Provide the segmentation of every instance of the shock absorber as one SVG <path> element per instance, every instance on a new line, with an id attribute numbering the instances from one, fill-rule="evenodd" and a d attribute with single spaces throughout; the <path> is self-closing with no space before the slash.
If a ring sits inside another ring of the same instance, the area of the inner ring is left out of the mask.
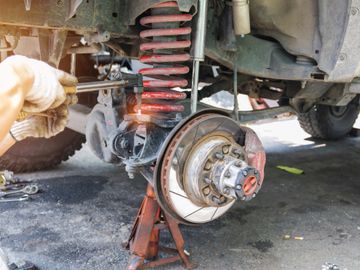
<path id="1" fill-rule="evenodd" d="M 189 67 L 181 64 L 183 62 L 189 61 L 191 57 L 185 50 L 191 47 L 191 42 L 189 36 L 191 32 L 191 27 L 185 27 L 180 25 L 192 20 L 192 14 L 179 13 L 178 4 L 174 1 L 169 1 L 157 5 L 151 8 L 151 15 L 144 17 L 139 21 L 141 25 L 150 28 L 140 33 L 140 37 L 145 40 L 140 46 L 140 50 L 145 54 L 139 58 L 142 63 L 153 65 L 153 67 L 140 69 L 139 73 L 147 77 L 151 77 L 151 80 L 143 80 L 144 90 L 141 96 L 141 105 L 135 106 L 135 110 L 147 113 L 162 113 L 181 112 L 185 109 L 183 105 L 174 104 L 174 101 L 186 98 L 186 94 L 182 92 L 172 90 L 172 88 L 178 87 L 182 88 L 188 86 L 188 81 L 178 76 L 189 73 Z M 164 102 L 164 100 L 173 102 Z"/>

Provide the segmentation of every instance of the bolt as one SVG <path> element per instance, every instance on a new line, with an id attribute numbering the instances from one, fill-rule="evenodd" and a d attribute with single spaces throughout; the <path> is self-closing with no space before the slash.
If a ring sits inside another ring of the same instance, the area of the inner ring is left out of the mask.
<path id="1" fill-rule="evenodd" d="M 238 149 L 233 149 L 232 151 L 234 155 L 236 155 L 237 158 L 242 158 L 242 152 Z"/>
<path id="2" fill-rule="evenodd" d="M 230 171 L 227 170 L 224 175 L 225 175 L 226 178 L 230 178 L 231 176 L 231 175 Z"/>
<path id="3" fill-rule="evenodd" d="M 242 188 L 242 185 L 238 184 L 240 185 L 236 185 L 236 189 L 239 190 L 243 189 Z"/>
<path id="4" fill-rule="evenodd" d="M 222 153 L 218 152 L 216 154 L 215 152 L 215 157 L 220 160 L 223 160 L 224 159 L 224 155 Z"/>
<path id="5" fill-rule="evenodd" d="M 241 167 L 242 163 L 240 162 L 236 162 L 235 165 L 237 167 Z"/>
<path id="6" fill-rule="evenodd" d="M 209 187 L 205 187 L 203 190 L 203 194 L 206 196 L 210 194 L 210 188 Z"/>
<path id="7" fill-rule="evenodd" d="M 245 169 L 243 172 L 243 176 L 245 176 L 245 178 L 248 174 L 248 173 Z"/>
<path id="8" fill-rule="evenodd" d="M 245 201 L 246 200 L 246 196 L 242 196 L 241 200 Z"/>
<path id="9" fill-rule="evenodd" d="M 252 198 L 255 198 L 256 197 L 256 193 L 253 193 Z"/>
<path id="10" fill-rule="evenodd" d="M 204 181 L 206 182 L 204 183 L 211 184 L 212 182 L 212 180 L 206 177 L 205 177 Z"/>
<path id="11" fill-rule="evenodd" d="M 127 139 L 122 139 L 120 143 L 120 147 L 123 149 L 126 149 L 129 145 L 129 143 Z"/>
<path id="12" fill-rule="evenodd" d="M 213 202 L 217 204 L 221 204 L 221 200 L 215 196 L 213 196 L 212 199 Z"/>
<path id="13" fill-rule="evenodd" d="M 229 152 L 229 146 L 224 146 L 223 145 L 222 150 L 224 154 L 228 154 Z"/>
<path id="14" fill-rule="evenodd" d="M 229 188 L 225 188 L 224 190 L 224 194 L 229 195 L 230 193 L 230 189 Z"/>

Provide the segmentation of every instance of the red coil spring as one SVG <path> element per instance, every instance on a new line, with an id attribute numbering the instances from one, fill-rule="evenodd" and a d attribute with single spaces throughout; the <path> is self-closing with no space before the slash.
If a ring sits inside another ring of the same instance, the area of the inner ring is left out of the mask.
<path id="1" fill-rule="evenodd" d="M 178 87 L 186 87 L 188 83 L 186 80 L 172 75 L 188 74 L 189 68 L 178 63 L 190 60 L 190 55 L 182 51 L 191 46 L 191 40 L 183 40 L 183 39 L 192 32 L 190 27 L 178 27 L 177 23 L 187 22 L 192 20 L 192 15 L 188 14 L 179 14 L 177 1 L 169 1 L 157 5 L 151 9 L 156 10 L 155 15 L 144 17 L 140 20 L 140 24 L 147 27 L 153 27 L 153 29 L 144 30 L 140 33 L 140 37 L 144 39 L 152 39 L 140 45 L 140 50 L 144 52 L 148 52 L 148 54 L 140 57 L 140 62 L 148 64 L 155 64 L 154 67 L 141 69 L 139 73 L 148 77 L 155 77 L 155 80 L 144 80 L 144 86 L 145 90 L 141 97 L 143 101 L 140 108 L 135 107 L 135 111 L 141 109 L 142 112 L 180 112 L 184 110 L 184 106 L 180 105 L 158 103 L 160 104 L 148 103 L 155 100 L 177 100 L 186 98 L 186 94 L 181 92 L 171 90 L 171 88 Z M 174 9 L 174 14 L 168 14 L 170 9 Z M 162 15 L 162 10 L 166 10 L 166 14 Z M 177 38 L 182 37 L 182 41 Z"/>

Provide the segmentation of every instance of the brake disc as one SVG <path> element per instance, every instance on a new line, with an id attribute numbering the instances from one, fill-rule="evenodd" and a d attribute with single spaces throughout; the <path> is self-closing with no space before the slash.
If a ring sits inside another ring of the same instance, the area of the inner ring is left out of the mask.
<path id="1" fill-rule="evenodd" d="M 260 141 L 252 130 L 242 127 L 225 113 L 217 110 L 204 110 L 193 115 L 181 122 L 169 135 L 158 158 L 154 176 L 154 187 L 158 202 L 167 213 L 182 223 L 189 224 L 197 224 L 209 222 L 219 217 L 228 211 L 237 199 L 248 201 L 255 197 L 261 187 L 264 175 L 265 153 Z"/>

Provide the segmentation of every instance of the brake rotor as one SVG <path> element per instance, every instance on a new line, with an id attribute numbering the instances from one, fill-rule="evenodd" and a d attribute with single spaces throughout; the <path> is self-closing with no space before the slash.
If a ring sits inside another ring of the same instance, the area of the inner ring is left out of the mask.
<path id="1" fill-rule="evenodd" d="M 209 222 L 219 217 L 228 211 L 237 199 L 247 201 L 255 197 L 261 187 L 264 177 L 265 155 L 264 150 L 257 136 L 252 130 L 242 127 L 225 113 L 217 110 L 204 110 L 193 115 L 183 121 L 173 130 L 164 144 L 157 161 L 154 176 L 154 187 L 158 202 L 166 212 L 181 223 L 190 224 L 197 224 Z"/>

